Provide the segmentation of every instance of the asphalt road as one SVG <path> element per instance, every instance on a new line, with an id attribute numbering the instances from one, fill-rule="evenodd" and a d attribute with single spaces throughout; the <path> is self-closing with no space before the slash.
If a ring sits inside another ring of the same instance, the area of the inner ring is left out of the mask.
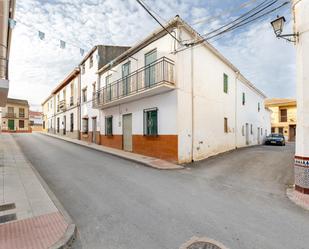
<path id="1" fill-rule="evenodd" d="M 285 147 L 260 146 L 242 149 L 221 155 L 192 165 L 188 169 L 173 171 L 161 171 L 153 169 L 100 152 L 39 134 L 19 134 L 14 136 L 23 151 L 36 168 L 77 224 L 81 238 L 75 246 L 87 249 L 97 248 L 112 249 L 176 249 L 193 236 L 208 237 L 220 241 L 231 249 L 309 249 L 309 212 L 298 207 L 289 201 L 285 194 L 286 187 L 293 182 L 293 163 L 294 145 L 289 144 Z"/>

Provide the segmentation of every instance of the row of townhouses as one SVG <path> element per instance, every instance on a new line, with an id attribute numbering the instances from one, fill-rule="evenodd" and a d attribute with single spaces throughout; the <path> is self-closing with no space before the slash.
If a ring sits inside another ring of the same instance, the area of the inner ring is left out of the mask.
<path id="1" fill-rule="evenodd" d="M 264 105 L 265 95 L 245 78 L 235 66 L 206 41 L 194 46 L 185 46 L 177 42 L 166 30 L 185 43 L 203 38 L 177 15 L 176 17 L 166 24 L 165 29 L 160 28 L 132 47 L 108 46 L 99 45 L 93 48 L 73 71 L 54 89 L 49 97 L 43 102 L 44 128 L 49 132 L 136 153 L 181 163 L 186 163 L 203 159 L 216 154 L 237 148 L 261 143 L 271 129 L 270 112 Z"/>

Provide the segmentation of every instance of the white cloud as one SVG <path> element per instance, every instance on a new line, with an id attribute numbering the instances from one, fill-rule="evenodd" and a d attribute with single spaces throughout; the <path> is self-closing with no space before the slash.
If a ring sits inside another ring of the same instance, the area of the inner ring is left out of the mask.
<path id="1" fill-rule="evenodd" d="M 132 45 L 146 36 L 158 26 L 134 0 L 63 0 L 43 1 L 35 0 L 25 0 L 17 2 L 16 19 L 30 26 L 28 27 L 18 22 L 13 34 L 10 64 L 10 74 L 11 82 L 9 96 L 14 97 L 28 99 L 32 106 L 36 107 L 48 96 L 50 92 L 81 60 L 78 46 L 87 50 L 97 44 Z M 219 41 L 215 43 L 223 54 L 227 57 L 254 83 L 270 96 L 294 96 L 293 85 L 294 69 L 293 50 L 290 45 L 275 39 L 267 22 L 255 26 L 251 26 L 248 32 L 236 35 L 227 35 Z M 206 2 L 202 0 L 177 0 L 173 1 L 157 0 L 144 0 L 165 19 L 169 19 L 178 14 L 189 23 L 197 19 L 218 15 L 222 10 L 220 6 L 215 6 L 218 2 L 213 0 Z M 195 27 L 202 33 L 211 30 L 215 27 L 227 22 L 233 16 L 222 16 L 222 18 Z M 38 39 L 37 29 L 46 33 L 44 42 Z M 59 49 L 59 39 L 66 41 L 67 45 L 66 49 Z M 223 6 L 230 9 L 231 6 Z"/>

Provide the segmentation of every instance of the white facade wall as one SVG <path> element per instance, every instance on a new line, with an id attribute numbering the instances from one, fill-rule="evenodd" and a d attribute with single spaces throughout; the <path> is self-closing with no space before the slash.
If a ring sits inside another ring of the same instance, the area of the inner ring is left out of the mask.
<path id="1" fill-rule="evenodd" d="M 237 80 L 237 111 L 236 115 L 237 117 L 236 140 L 236 147 L 242 147 L 250 145 L 262 144 L 264 142 L 265 138 L 271 131 L 271 112 L 265 108 L 264 103 L 264 98 L 254 90 L 252 89 L 245 83 L 240 80 Z M 243 106 L 243 93 L 245 93 L 245 103 Z M 247 137 L 246 125 L 248 128 L 248 139 Z M 251 131 L 251 125 L 252 127 L 252 134 Z"/>
<path id="2" fill-rule="evenodd" d="M 142 99 L 102 110 L 101 116 L 102 118 L 100 123 L 101 127 L 101 134 L 105 134 L 105 123 L 104 121 L 106 116 L 113 115 L 113 134 L 118 135 L 123 135 L 122 126 L 122 115 L 128 114 L 132 113 L 132 134 L 137 135 L 143 135 L 143 113 L 144 109 L 158 108 L 158 133 L 161 135 L 177 135 L 177 109 L 176 111 L 177 106 L 176 101 L 177 99 L 175 90 L 158 95 L 156 95 Z"/>
<path id="3" fill-rule="evenodd" d="M 204 46 L 196 46 L 177 53 L 173 53 L 178 46 L 170 35 L 166 35 L 148 45 L 117 65 L 99 75 L 101 87 L 105 86 L 106 77 L 110 76 L 110 83 L 121 79 L 122 65 L 130 61 L 132 72 L 144 66 L 145 53 L 157 48 L 157 58 L 167 57 L 175 62 L 175 75 L 176 89 L 170 92 L 149 97 L 101 110 L 101 134 L 104 134 L 105 126 L 104 117 L 113 115 L 113 134 L 122 135 L 122 114 L 132 113 L 132 133 L 138 135 L 143 134 L 143 109 L 158 107 L 159 111 L 158 130 L 159 135 L 168 134 L 178 135 L 178 162 L 183 163 L 200 160 L 219 153 L 247 145 L 242 134 L 242 125 L 246 123 L 253 125 L 253 133 L 250 137 L 249 145 L 258 144 L 257 130 L 259 126 L 260 144 L 263 140 L 266 132 L 270 132 L 270 114 L 264 107 L 264 96 L 251 88 L 244 82 L 237 80 L 238 72 L 233 68 Z M 177 30 L 176 34 L 180 36 L 182 40 L 193 38 L 185 30 Z M 224 74 L 228 75 L 228 94 L 223 91 Z M 224 118 L 228 119 L 228 132 L 224 132 Z M 246 104 L 242 107 L 242 92 L 246 93 Z M 258 101 L 260 105 L 260 111 L 258 111 Z"/>
<path id="4" fill-rule="evenodd" d="M 85 66 L 85 71 L 83 74 L 82 70 L 82 66 L 80 66 L 80 70 L 81 98 L 81 118 L 86 117 L 88 117 L 88 128 L 91 133 L 92 131 L 92 126 L 93 128 L 92 119 L 93 117 L 97 117 L 97 130 L 98 132 L 100 128 L 99 121 L 99 110 L 95 109 L 92 108 L 93 86 L 94 83 L 96 87 L 96 90 L 100 87 L 98 83 L 97 84 L 98 78 L 97 72 L 98 68 L 98 49 L 96 49 L 93 53 L 92 55 L 93 59 L 93 65 L 90 69 L 90 57 L 84 62 Z M 84 89 L 87 88 L 87 101 L 83 102 L 82 94 L 82 90 Z"/>

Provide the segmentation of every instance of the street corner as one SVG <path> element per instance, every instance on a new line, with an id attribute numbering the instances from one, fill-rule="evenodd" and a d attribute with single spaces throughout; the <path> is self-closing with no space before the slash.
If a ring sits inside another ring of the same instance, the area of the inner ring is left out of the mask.
<path id="1" fill-rule="evenodd" d="M 296 188 L 294 186 L 287 189 L 286 193 L 289 199 L 295 204 L 299 206 L 308 211 L 309 211 L 309 195 L 305 194 L 302 193 L 294 189 Z"/>
<path id="2" fill-rule="evenodd" d="M 208 238 L 204 237 L 200 238 L 196 237 L 192 237 L 191 239 L 182 245 L 179 249 L 230 249 L 226 247 L 226 246 L 219 242 L 215 240 Z"/>

